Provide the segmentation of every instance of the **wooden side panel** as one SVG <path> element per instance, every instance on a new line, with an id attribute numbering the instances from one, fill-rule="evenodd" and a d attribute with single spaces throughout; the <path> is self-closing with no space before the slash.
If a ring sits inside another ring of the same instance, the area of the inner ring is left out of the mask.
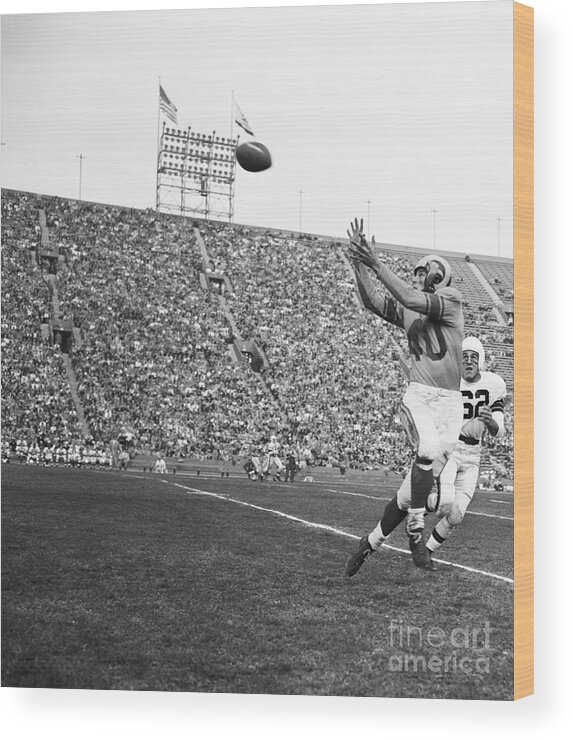
<path id="1" fill-rule="evenodd" d="M 534 199 L 534 16 L 532 8 L 514 2 L 514 276 L 515 325 L 514 330 L 515 352 L 515 455 L 514 459 L 515 479 L 515 528 L 514 532 L 515 606 L 514 636 L 515 640 L 514 698 L 518 699 L 534 693 L 534 614 L 533 547 L 534 524 L 533 517 L 534 445 L 533 441 L 534 335 L 533 297 L 534 281 L 533 207 Z"/>

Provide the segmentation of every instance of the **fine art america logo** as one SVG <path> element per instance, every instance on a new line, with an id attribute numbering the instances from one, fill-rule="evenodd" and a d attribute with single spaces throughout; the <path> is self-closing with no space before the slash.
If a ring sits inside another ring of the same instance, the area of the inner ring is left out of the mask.
<path id="1" fill-rule="evenodd" d="M 488 620 L 481 627 L 459 626 L 447 630 L 437 626 L 425 628 L 394 619 L 390 623 L 390 652 L 386 668 L 391 672 L 431 673 L 435 674 L 458 673 L 471 674 L 480 673 L 484 674 L 490 672 L 490 637 L 492 629 Z"/>

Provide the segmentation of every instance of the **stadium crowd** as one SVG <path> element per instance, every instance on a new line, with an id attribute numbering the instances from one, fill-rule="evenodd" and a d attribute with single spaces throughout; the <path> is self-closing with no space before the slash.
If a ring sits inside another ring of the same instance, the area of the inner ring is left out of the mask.
<path id="1" fill-rule="evenodd" d="M 271 401 L 261 385 L 253 382 L 247 366 L 232 364 L 227 348 L 228 327 L 216 294 L 201 289 L 199 279 L 201 261 L 189 220 L 159 218 L 153 213 L 74 204 L 75 214 L 59 214 L 69 224 L 64 233 L 60 228 L 59 237 L 69 255 L 66 266 L 58 272 L 57 281 L 60 296 L 82 331 L 82 347 L 74 352 L 74 364 L 87 422 L 95 439 L 116 437 L 121 429 L 128 429 L 139 448 L 178 456 L 225 457 L 238 453 L 256 432 L 254 421 L 262 415 L 271 415 Z"/>
<path id="2" fill-rule="evenodd" d="M 394 468 L 405 465 L 406 443 L 396 417 L 403 381 L 398 358 L 400 349 L 392 330 L 381 329 L 359 309 L 355 296 L 353 279 L 340 247 L 332 242 L 306 240 L 225 224 L 203 224 L 202 234 L 208 254 L 213 257 L 219 270 L 229 273 L 235 290 L 225 296 L 241 334 L 261 343 L 269 362 L 263 374 L 291 436 L 299 445 L 312 436 L 317 461 L 334 463 L 344 452 L 352 465 L 382 465 Z M 384 374 L 379 372 L 381 358 L 389 358 Z"/>
<path id="3" fill-rule="evenodd" d="M 16 441 L 56 450 L 63 446 L 88 464 L 92 450 L 108 454 L 111 440 L 121 439 L 134 452 L 229 460 L 260 453 L 271 432 L 311 465 L 338 465 L 342 459 L 351 467 L 383 467 L 400 472 L 408 465 L 410 453 L 397 413 L 404 386 L 402 359 L 407 346 L 402 331 L 379 321 L 361 308 L 342 247 L 336 243 L 232 225 L 201 222 L 199 239 L 190 219 L 76 201 L 2 191 L 2 282 L 4 302 L 2 324 L 3 433 L 15 453 Z M 61 310 L 81 332 L 81 344 L 73 348 L 73 366 L 88 433 L 81 431 L 59 349 L 41 330 L 41 321 L 50 310 L 52 290 L 57 292 Z M 242 338 L 255 340 L 267 359 L 262 374 L 253 373 L 246 363 L 234 363 L 229 348 L 233 338 L 224 310 L 230 310 Z M 44 208 L 51 242 L 64 257 L 54 277 L 33 264 L 29 257 L 39 240 L 38 209 Z M 207 269 L 228 275 L 234 289 L 223 294 L 202 287 L 200 276 Z M 386 253 L 393 269 L 408 281 L 415 257 Z M 492 342 L 512 353 L 512 331 L 487 327 Z M 201 238 L 210 262 L 204 263 Z M 47 438 L 38 439 L 39 430 L 50 432 Z"/>
<path id="4" fill-rule="evenodd" d="M 9 449 L 15 453 L 17 439 L 25 439 L 28 444 L 37 443 L 42 449 L 47 445 L 70 443 L 81 435 L 78 420 L 63 362 L 60 345 L 46 342 L 47 319 L 51 303 L 51 289 L 47 275 L 29 257 L 29 253 L 35 246 L 39 236 L 37 203 L 34 198 L 25 196 L 20 198 L 9 192 L 2 191 L 2 328 L 1 348 L 3 441 L 9 443 Z"/>

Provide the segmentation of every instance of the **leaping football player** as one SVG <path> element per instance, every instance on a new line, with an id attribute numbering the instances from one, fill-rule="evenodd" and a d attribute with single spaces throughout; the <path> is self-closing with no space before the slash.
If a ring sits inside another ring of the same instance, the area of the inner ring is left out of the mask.
<path id="1" fill-rule="evenodd" d="M 478 483 L 482 440 L 486 431 L 497 440 L 504 434 L 504 404 L 507 393 L 505 381 L 497 374 L 484 370 L 485 352 L 481 341 L 475 337 L 467 337 L 463 342 L 463 359 L 461 389 L 464 410 L 463 425 L 458 442 L 440 477 L 438 491 L 430 494 L 428 501 L 428 509 L 444 515 L 435 526 L 427 544 L 430 553 L 437 550 L 463 520 Z"/>
<path id="2" fill-rule="evenodd" d="M 401 416 L 415 452 L 415 459 L 397 495 L 387 504 L 381 520 L 370 534 L 361 538 L 358 548 L 346 563 L 347 576 L 354 576 L 371 553 L 379 549 L 387 537 L 404 518 L 414 565 L 429 569 L 435 569 L 424 539 L 424 522 L 427 500 L 433 486 L 434 478 L 439 476 L 459 437 L 463 418 L 462 396 L 460 391 L 463 331 L 462 294 L 450 285 L 452 276 L 450 265 L 439 255 L 427 255 L 415 265 L 412 287 L 388 269 L 363 235 L 363 221 L 355 220 L 349 229 L 350 254 L 354 267 L 357 285 L 364 306 L 378 316 L 406 331 L 410 356 L 410 381 L 401 404 Z M 385 295 L 369 274 L 370 269 L 392 297 Z"/>

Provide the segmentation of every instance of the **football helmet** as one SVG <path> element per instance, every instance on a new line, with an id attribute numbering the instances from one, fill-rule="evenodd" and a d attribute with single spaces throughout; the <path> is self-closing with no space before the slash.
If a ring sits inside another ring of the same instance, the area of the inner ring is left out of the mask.
<path id="1" fill-rule="evenodd" d="M 450 265 L 444 258 L 434 254 L 430 254 L 420 259 L 415 266 L 414 271 L 414 275 L 420 269 L 425 270 L 426 276 L 424 286 L 424 291 L 433 293 L 437 287 L 445 287 L 450 285 L 452 277 L 452 271 Z"/>
<path id="2" fill-rule="evenodd" d="M 464 351 L 470 351 L 474 352 L 478 354 L 478 369 L 480 372 L 484 369 L 485 361 L 485 351 L 482 342 L 476 337 L 472 336 L 468 336 L 463 340 L 462 347 L 462 355 Z"/>

